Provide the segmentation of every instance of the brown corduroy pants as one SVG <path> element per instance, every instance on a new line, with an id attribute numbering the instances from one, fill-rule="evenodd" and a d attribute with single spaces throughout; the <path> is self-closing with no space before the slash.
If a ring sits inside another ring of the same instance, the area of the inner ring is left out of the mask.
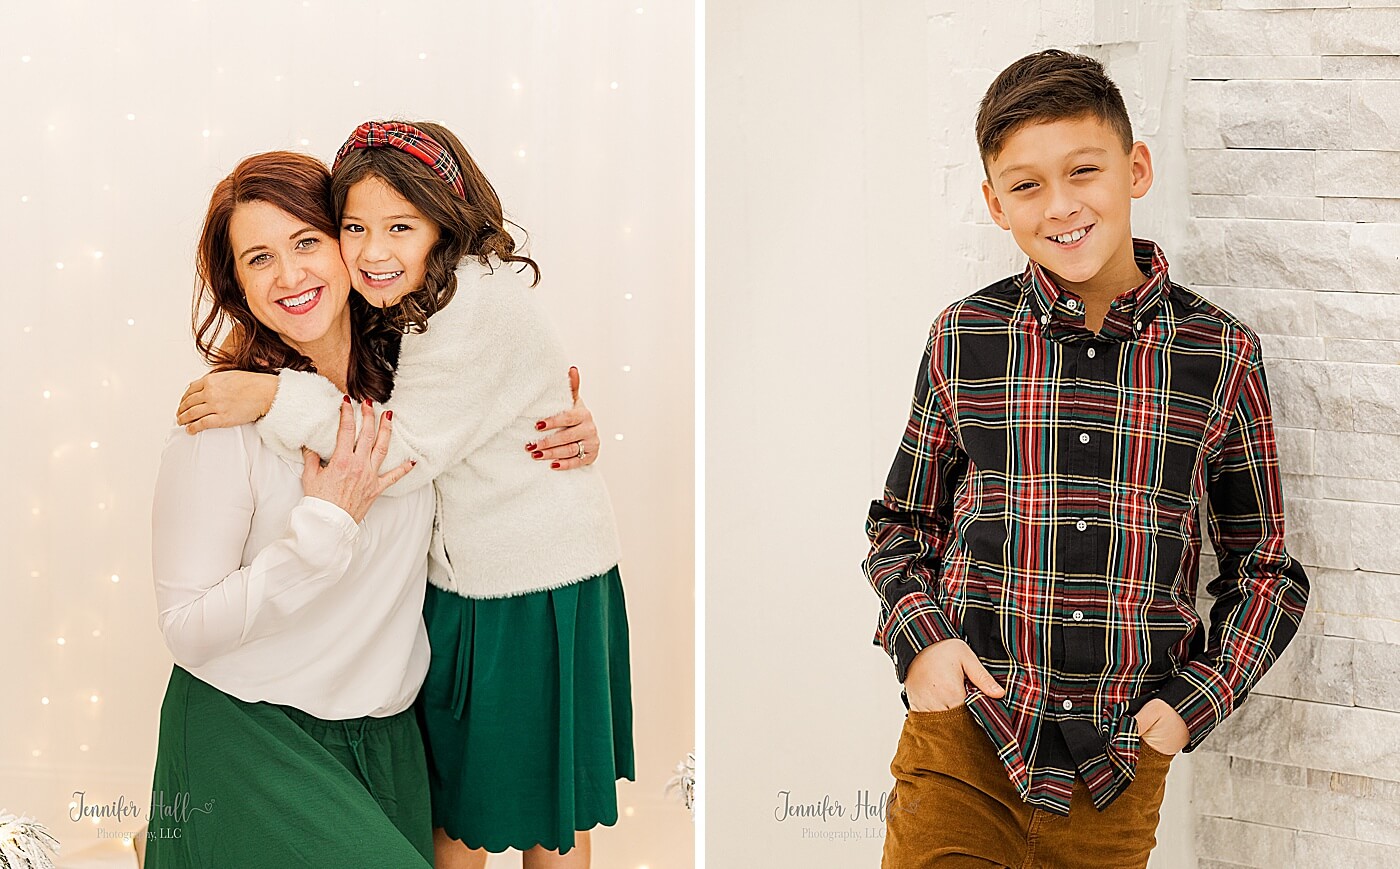
<path id="1" fill-rule="evenodd" d="M 943 712 L 909 712 L 891 768 L 896 780 L 888 806 L 882 869 L 972 869 L 1050 867 L 1069 869 L 1132 869 L 1146 865 L 1155 837 L 1170 758 L 1143 744 L 1134 782 L 1103 811 L 1095 810 L 1083 782 L 1076 779 L 1068 818 L 1023 803 L 990 742 L 963 705 Z"/>

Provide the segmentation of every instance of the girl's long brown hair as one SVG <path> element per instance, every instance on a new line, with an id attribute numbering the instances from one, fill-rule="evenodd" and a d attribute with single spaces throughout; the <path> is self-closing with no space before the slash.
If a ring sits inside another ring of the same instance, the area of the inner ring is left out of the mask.
<path id="1" fill-rule="evenodd" d="M 239 203 L 266 202 L 337 240 L 339 233 L 332 206 L 330 173 L 324 164 L 312 156 L 286 151 L 272 151 L 248 157 L 214 188 L 197 248 L 198 285 L 193 302 L 192 325 L 197 348 L 214 369 L 275 373 L 281 368 L 314 371 L 312 361 L 293 348 L 255 317 L 238 282 L 229 229 L 232 216 Z M 346 388 L 353 398 L 386 401 L 391 393 L 401 334 L 381 313 L 353 291 L 349 296 L 353 332 Z"/>
<path id="2" fill-rule="evenodd" d="M 400 331 L 423 332 L 429 318 L 451 300 L 457 289 L 455 270 L 463 259 L 473 255 L 485 265 L 492 254 L 507 263 L 517 263 L 533 272 L 532 286 L 539 282 L 540 272 L 537 262 L 520 252 L 506 225 L 520 226 L 505 219 L 499 196 L 458 138 L 444 126 L 430 122 L 409 122 L 449 151 L 460 167 L 466 195 L 460 198 L 429 166 L 417 158 L 392 147 L 363 148 L 348 152 L 335 168 L 331 181 L 335 214 L 342 214 L 350 187 L 366 177 L 379 177 L 439 227 L 439 239 L 428 254 L 424 285 L 384 311 Z"/>

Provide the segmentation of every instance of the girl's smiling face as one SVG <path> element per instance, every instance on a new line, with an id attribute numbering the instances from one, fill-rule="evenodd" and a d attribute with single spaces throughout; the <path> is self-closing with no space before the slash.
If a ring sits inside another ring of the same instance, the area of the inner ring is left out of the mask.
<path id="1" fill-rule="evenodd" d="M 347 192 L 341 220 L 340 250 L 355 290 L 377 307 L 391 306 L 408 294 L 424 287 L 428 255 L 440 237 L 439 227 L 380 177 L 370 175 L 355 183 Z"/>

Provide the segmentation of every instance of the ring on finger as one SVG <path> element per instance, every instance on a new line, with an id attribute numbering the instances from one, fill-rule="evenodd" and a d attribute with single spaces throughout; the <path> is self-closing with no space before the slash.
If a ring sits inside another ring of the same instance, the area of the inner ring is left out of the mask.
<path id="1" fill-rule="evenodd" d="M 578 450 L 576 458 L 582 459 L 587 456 L 586 449 L 583 442 L 579 441 L 577 444 Z"/>

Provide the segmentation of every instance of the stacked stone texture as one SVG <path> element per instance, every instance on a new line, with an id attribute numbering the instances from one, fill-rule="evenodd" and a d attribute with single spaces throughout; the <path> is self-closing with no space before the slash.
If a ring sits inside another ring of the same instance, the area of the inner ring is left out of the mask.
<path id="1" fill-rule="evenodd" d="M 1249 323 L 1262 337 L 1280 447 L 1291 553 L 1306 564 L 1314 585 L 1310 607 L 1297 640 L 1239 709 L 1195 754 L 1196 853 L 1202 869 L 1233 867 L 1400 867 L 1400 3 L 1329 0 L 1191 0 L 1187 41 L 1186 140 L 1191 219 L 1186 266 L 1198 289 Z M 1202 580 L 1215 576 L 1213 563 L 1202 565 Z"/>

